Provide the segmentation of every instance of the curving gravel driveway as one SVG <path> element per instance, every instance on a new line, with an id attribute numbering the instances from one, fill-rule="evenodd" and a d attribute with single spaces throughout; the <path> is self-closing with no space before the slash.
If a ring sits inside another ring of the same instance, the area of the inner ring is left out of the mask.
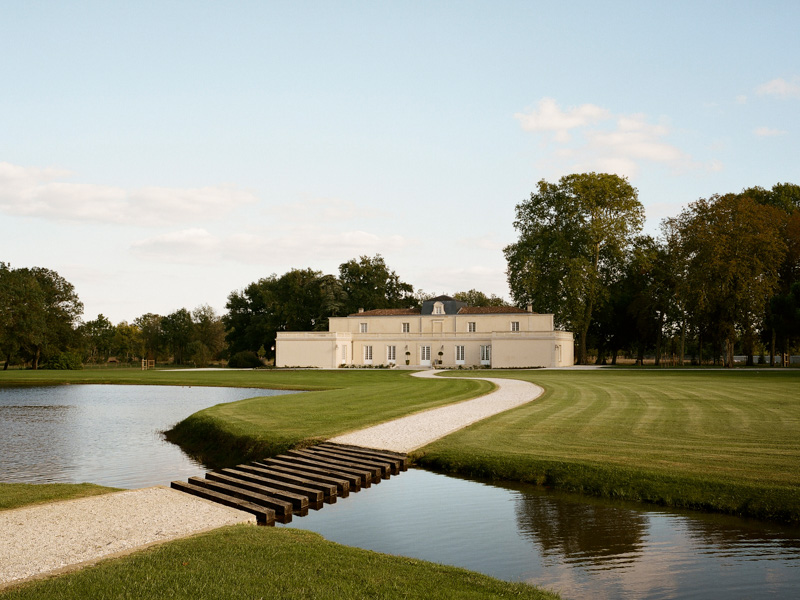
<path id="1" fill-rule="evenodd" d="M 534 384 L 518 380 L 472 377 L 492 382 L 498 389 L 480 397 L 418 413 L 357 431 L 332 438 L 330 442 L 401 452 L 409 452 L 483 419 L 529 402 L 539 397 L 545 390 Z M 413 372 L 413 376 L 428 378 L 436 377 L 436 371 Z"/>

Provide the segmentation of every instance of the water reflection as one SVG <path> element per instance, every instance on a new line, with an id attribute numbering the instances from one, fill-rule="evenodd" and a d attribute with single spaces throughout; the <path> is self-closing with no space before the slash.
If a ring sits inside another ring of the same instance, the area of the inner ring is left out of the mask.
<path id="1" fill-rule="evenodd" d="M 641 505 L 626 505 L 556 493 L 531 486 L 516 485 L 502 486 L 448 477 L 420 470 L 412 470 L 293 522 L 290 526 L 319 532 L 330 540 L 353 546 L 460 566 L 512 581 L 522 580 L 558 591 L 566 598 L 621 599 L 722 598 L 729 599 L 791 597 L 800 587 L 800 531 L 732 518 L 642 509 Z"/>
<path id="2" fill-rule="evenodd" d="M 68 385 L 24 388 L 0 388 L 0 481 L 36 483 L 87 481 L 116 487 L 135 488 L 157 485 L 168 485 L 170 481 L 202 474 L 206 468 L 187 456 L 176 446 L 165 441 L 160 432 L 194 412 L 216 404 L 247 398 L 284 394 L 289 392 L 251 388 L 179 387 L 172 386 Z"/>
<path id="3" fill-rule="evenodd" d="M 647 533 L 647 519 L 644 515 L 612 506 L 594 504 L 587 502 L 554 502 L 547 496 L 521 493 L 516 506 L 518 528 L 521 534 L 540 546 L 543 556 L 557 555 L 568 561 L 606 568 L 616 568 L 625 566 L 642 556 L 643 539 Z"/>

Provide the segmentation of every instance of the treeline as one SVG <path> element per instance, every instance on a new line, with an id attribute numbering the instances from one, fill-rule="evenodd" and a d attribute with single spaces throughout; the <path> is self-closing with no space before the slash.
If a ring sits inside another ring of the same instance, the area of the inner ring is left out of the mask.
<path id="1" fill-rule="evenodd" d="M 697 200 L 676 216 L 663 220 L 659 237 L 641 235 L 645 212 L 636 191 L 625 178 L 610 174 L 585 173 L 566 176 L 555 183 L 541 181 L 529 199 L 516 206 L 518 241 L 504 248 L 512 300 L 519 307 L 531 304 L 535 312 L 554 313 L 557 326 L 576 334 L 576 362 L 616 363 L 618 355 L 642 361 L 653 354 L 658 365 L 663 357 L 732 365 L 734 354 L 764 356 L 773 365 L 776 355 L 796 352 L 800 341 L 800 186 L 787 183 Z M 83 363 L 136 362 L 143 359 L 201 366 L 245 354 L 253 365 L 274 357 L 275 336 L 281 331 L 325 331 L 331 316 L 343 316 L 367 309 L 416 307 L 432 296 L 401 280 L 380 255 L 364 256 L 341 263 L 336 275 L 310 269 L 297 269 L 263 278 L 229 294 L 224 315 L 217 315 L 211 307 L 182 308 L 168 315 L 145 314 L 128 323 L 111 324 L 103 315 L 85 323 L 80 320 L 83 308 L 72 285 L 53 271 L 44 268 L 16 269 L 0 262 L 0 352 L 4 365 L 23 364 L 31 367 L 74 368 Z M 473 290 L 451 294 L 472 306 L 503 305 L 505 300 Z"/>
<path id="2" fill-rule="evenodd" d="M 753 187 L 736 194 L 717 195 L 694 202 L 677 216 L 663 220 L 659 237 L 641 235 L 644 213 L 635 189 L 626 180 L 615 175 L 590 173 L 566 176 L 556 183 L 541 181 L 529 200 L 517 205 L 515 225 L 520 239 L 505 248 L 512 299 L 520 305 L 530 302 L 537 312 L 553 312 L 560 327 L 576 332 L 576 362 L 586 363 L 592 354 L 598 363 L 615 362 L 619 354 L 641 359 L 653 352 L 657 364 L 667 355 L 680 364 L 689 356 L 693 361 L 732 364 L 734 354 L 745 354 L 752 365 L 754 355 L 768 355 L 772 365 L 776 354 L 792 353 L 800 339 L 800 186 L 786 183 L 767 189 Z"/>
<path id="3" fill-rule="evenodd" d="M 166 315 L 147 313 L 129 322 L 112 323 L 102 314 L 90 321 L 80 321 L 83 307 L 72 285 L 53 271 L 41 268 L 15 269 L 0 262 L 0 353 L 6 370 L 12 364 L 38 368 L 74 369 L 86 364 L 104 364 L 110 361 L 133 364 L 145 359 L 165 363 L 202 367 L 239 356 L 241 365 L 260 364 L 260 359 L 274 359 L 274 342 L 278 331 L 327 330 L 329 317 L 351 314 L 362 308 L 390 308 L 418 306 L 431 295 L 413 288 L 388 267 L 380 254 L 373 257 L 364 256 L 342 263 L 336 276 L 309 269 L 294 269 L 280 276 L 271 275 L 230 294 L 226 305 L 227 313 L 219 316 L 208 304 L 190 310 L 182 308 Z M 484 306 L 505 304 L 504 299 L 475 290 L 455 293 L 454 297 L 473 305 Z"/>

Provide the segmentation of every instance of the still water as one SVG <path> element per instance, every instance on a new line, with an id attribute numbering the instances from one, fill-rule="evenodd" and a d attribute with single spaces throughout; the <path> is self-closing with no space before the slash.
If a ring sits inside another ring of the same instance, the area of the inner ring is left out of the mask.
<path id="1" fill-rule="evenodd" d="M 170 481 L 200 475 L 207 470 L 181 451 L 178 447 L 165 441 L 160 433 L 195 412 L 217 404 L 259 396 L 270 396 L 292 392 L 249 388 L 97 385 L 63 385 L 59 386 L 20 388 L 0 388 L 0 481 L 34 483 L 71 483 L 90 482 L 119 488 L 138 488 L 156 485 L 169 485 Z"/>
<path id="2" fill-rule="evenodd" d="M 333 541 L 352 546 L 463 567 L 509 581 L 524 581 L 560 592 L 565 599 L 723 599 L 800 598 L 800 530 L 726 517 L 655 510 L 554 493 L 532 486 L 497 486 L 412 469 L 284 526 L 313 530 Z"/>
<path id="3" fill-rule="evenodd" d="M 568 599 L 723 599 L 800 598 L 800 530 L 720 516 L 649 509 L 548 492 L 532 486 L 486 484 L 413 469 L 293 521 L 289 526 L 317 531 L 330 540 L 352 546 L 463 567 L 509 581 L 525 581 L 555 590 Z M 261 389 L 151 386 L 76 385 L 39 388 L 0 388 L 0 482 L 91 482 L 126 488 L 152 486 L 201 474 L 207 469 L 164 440 L 161 432 L 192 413 L 212 405 L 244 398 L 287 393 Z"/>

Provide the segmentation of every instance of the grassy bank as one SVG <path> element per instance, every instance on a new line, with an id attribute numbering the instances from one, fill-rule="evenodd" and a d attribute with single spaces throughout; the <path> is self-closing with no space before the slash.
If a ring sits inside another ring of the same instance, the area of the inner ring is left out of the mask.
<path id="1" fill-rule="evenodd" d="M 668 506 L 692 508 L 800 524 L 800 393 L 800 371 L 648 371 L 602 370 L 598 371 L 487 371 L 480 375 L 528 380 L 543 386 L 547 392 L 535 402 L 481 422 L 426 447 L 418 456 L 418 463 L 437 470 L 481 477 L 532 482 L 597 496 L 645 501 Z"/>
<path id="2" fill-rule="evenodd" d="M 508 583 L 469 571 L 412 559 L 381 554 L 334 544 L 313 533 L 301 530 L 264 528 L 244 525 L 224 528 L 202 535 L 161 545 L 127 557 L 108 561 L 81 571 L 46 580 L 31 583 L 0 593 L 4 600 L 47 599 L 58 600 L 93 598 L 212 599 L 272 598 L 291 599 L 325 598 L 440 599 L 463 598 L 467 599 L 512 598 L 554 600 L 559 597 L 524 584 Z"/>
<path id="3" fill-rule="evenodd" d="M 12 509 L 28 505 L 87 497 L 117 491 L 117 489 L 87 483 L 75 484 L 35 484 L 13 483 L 0 483 L 0 510 Z"/>

